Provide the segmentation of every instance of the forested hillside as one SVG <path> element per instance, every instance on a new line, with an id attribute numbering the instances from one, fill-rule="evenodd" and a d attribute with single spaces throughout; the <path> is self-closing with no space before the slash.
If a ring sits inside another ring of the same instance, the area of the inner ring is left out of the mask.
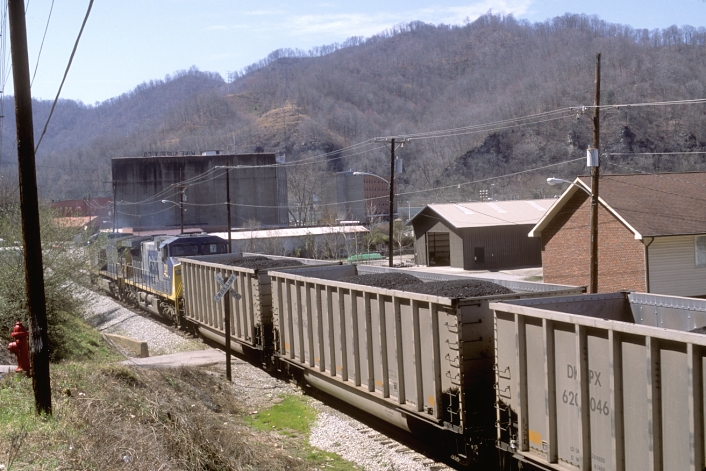
<path id="1" fill-rule="evenodd" d="M 706 29 L 687 26 L 648 31 L 604 22 L 592 17 L 570 14 L 537 25 L 489 14 L 463 26 L 435 26 L 416 22 L 367 38 L 352 38 L 344 43 L 310 51 L 280 50 L 225 81 L 218 75 L 193 69 L 142 85 L 120 97 L 92 106 L 65 100 L 59 103 L 37 155 L 39 182 L 44 197 L 55 199 L 107 194 L 111 157 L 155 151 L 224 149 L 245 152 L 285 152 L 288 162 L 323 154 L 322 165 L 291 168 L 293 182 L 317 181 L 322 172 L 349 169 L 389 175 L 389 152 L 380 143 L 348 148 L 377 136 L 429 133 L 409 142 L 397 153 L 405 158 L 405 171 L 400 180 L 401 204 L 478 198 L 478 190 L 490 188 L 496 198 L 546 196 L 557 192 L 543 182 L 549 176 L 572 178 L 585 172 L 585 149 L 591 142 L 591 114 L 566 108 L 593 104 L 595 53 L 602 52 L 602 103 L 611 105 L 706 98 Z M 615 107 L 602 114 L 601 151 L 616 154 L 706 151 L 706 104 L 671 106 Z M 613 155 L 603 160 L 604 172 L 706 170 L 706 154 L 676 155 Z M 14 178 L 15 163 L 13 102 L 6 98 L 1 169 L 4 178 Z M 35 140 L 39 139 L 51 102 L 35 102 Z M 575 162 L 533 171 L 528 170 L 571 160 Z M 491 180 L 486 179 L 520 172 L 525 173 Z M 527 116 L 528 120 L 497 123 Z M 557 109 L 562 113 L 540 115 Z"/>

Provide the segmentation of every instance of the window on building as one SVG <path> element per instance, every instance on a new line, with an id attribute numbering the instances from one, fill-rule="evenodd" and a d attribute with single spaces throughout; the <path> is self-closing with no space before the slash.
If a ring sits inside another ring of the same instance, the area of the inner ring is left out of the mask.
<path id="1" fill-rule="evenodd" d="M 701 236 L 695 236 L 695 263 L 696 267 L 706 267 L 706 234 Z"/>

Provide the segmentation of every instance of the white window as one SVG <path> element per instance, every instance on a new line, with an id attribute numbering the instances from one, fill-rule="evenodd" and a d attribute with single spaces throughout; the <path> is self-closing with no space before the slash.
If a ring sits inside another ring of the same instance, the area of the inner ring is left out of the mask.
<path id="1" fill-rule="evenodd" d="M 695 267 L 706 267 L 706 235 L 695 236 Z"/>

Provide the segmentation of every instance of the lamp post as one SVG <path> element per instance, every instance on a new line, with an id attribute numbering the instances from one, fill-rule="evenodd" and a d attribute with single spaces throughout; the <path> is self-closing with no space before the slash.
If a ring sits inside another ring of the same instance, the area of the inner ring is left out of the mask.
<path id="1" fill-rule="evenodd" d="M 573 182 L 566 180 L 552 177 L 547 179 L 547 183 L 550 185 L 556 185 L 565 183 L 577 187 L 586 193 L 589 197 L 591 201 L 591 209 L 590 231 L 591 235 L 590 240 L 590 274 L 589 293 L 597 293 L 598 264 L 597 261 L 597 217 L 594 217 L 592 208 L 597 207 L 598 201 L 597 186 L 590 191 L 584 187 Z"/>
<path id="2" fill-rule="evenodd" d="M 180 208 L 180 234 L 184 234 L 184 219 L 183 215 L 184 211 L 183 204 L 183 193 L 180 193 L 180 202 L 178 203 L 174 202 L 170 200 L 161 200 L 162 203 L 170 203 Z"/>
<path id="3" fill-rule="evenodd" d="M 394 184 L 392 180 L 388 180 L 378 175 L 366 172 L 353 172 L 353 175 L 367 175 L 375 177 L 387 183 L 390 187 L 389 212 L 389 221 L 388 240 L 389 262 L 389 266 L 393 268 L 393 227 L 394 219 L 393 215 L 394 205 Z M 394 147 L 394 139 L 393 141 L 393 149 Z M 394 168 L 392 174 L 394 176 Z"/>

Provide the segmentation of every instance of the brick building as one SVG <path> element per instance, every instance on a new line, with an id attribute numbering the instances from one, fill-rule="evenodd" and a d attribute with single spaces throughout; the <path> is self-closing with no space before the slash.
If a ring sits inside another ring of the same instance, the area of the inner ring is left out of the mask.
<path id="1" fill-rule="evenodd" d="M 336 185 L 332 195 L 327 198 L 336 204 L 336 213 L 335 218 L 339 220 L 351 220 L 363 223 L 369 223 L 375 220 L 389 220 L 389 176 L 384 177 L 364 172 L 339 172 L 336 176 Z M 394 200 L 393 218 L 397 216 L 397 199 Z M 395 181 L 395 191 L 397 186 Z"/>
<path id="2" fill-rule="evenodd" d="M 81 226 L 89 223 L 97 228 L 104 229 L 112 228 L 113 200 L 105 197 L 91 198 L 89 197 L 85 199 L 57 201 L 51 201 L 51 207 L 56 214 L 58 223 L 65 226 Z"/>
<path id="3" fill-rule="evenodd" d="M 77 217 L 98 216 L 106 219 L 112 216 L 112 212 L 113 202 L 112 198 L 103 197 L 93 198 L 89 198 L 84 199 L 57 201 L 51 201 L 51 208 L 56 211 L 58 217 Z"/>
<path id="4" fill-rule="evenodd" d="M 706 187 L 706 172 L 624 175 L 604 175 L 600 177 L 598 223 L 598 292 L 630 290 L 682 296 L 706 296 L 706 199 L 703 192 Z M 541 237 L 544 282 L 573 285 L 589 285 L 590 237 L 590 197 L 579 186 L 590 192 L 590 177 L 578 177 L 530 232 L 530 237 Z"/>

